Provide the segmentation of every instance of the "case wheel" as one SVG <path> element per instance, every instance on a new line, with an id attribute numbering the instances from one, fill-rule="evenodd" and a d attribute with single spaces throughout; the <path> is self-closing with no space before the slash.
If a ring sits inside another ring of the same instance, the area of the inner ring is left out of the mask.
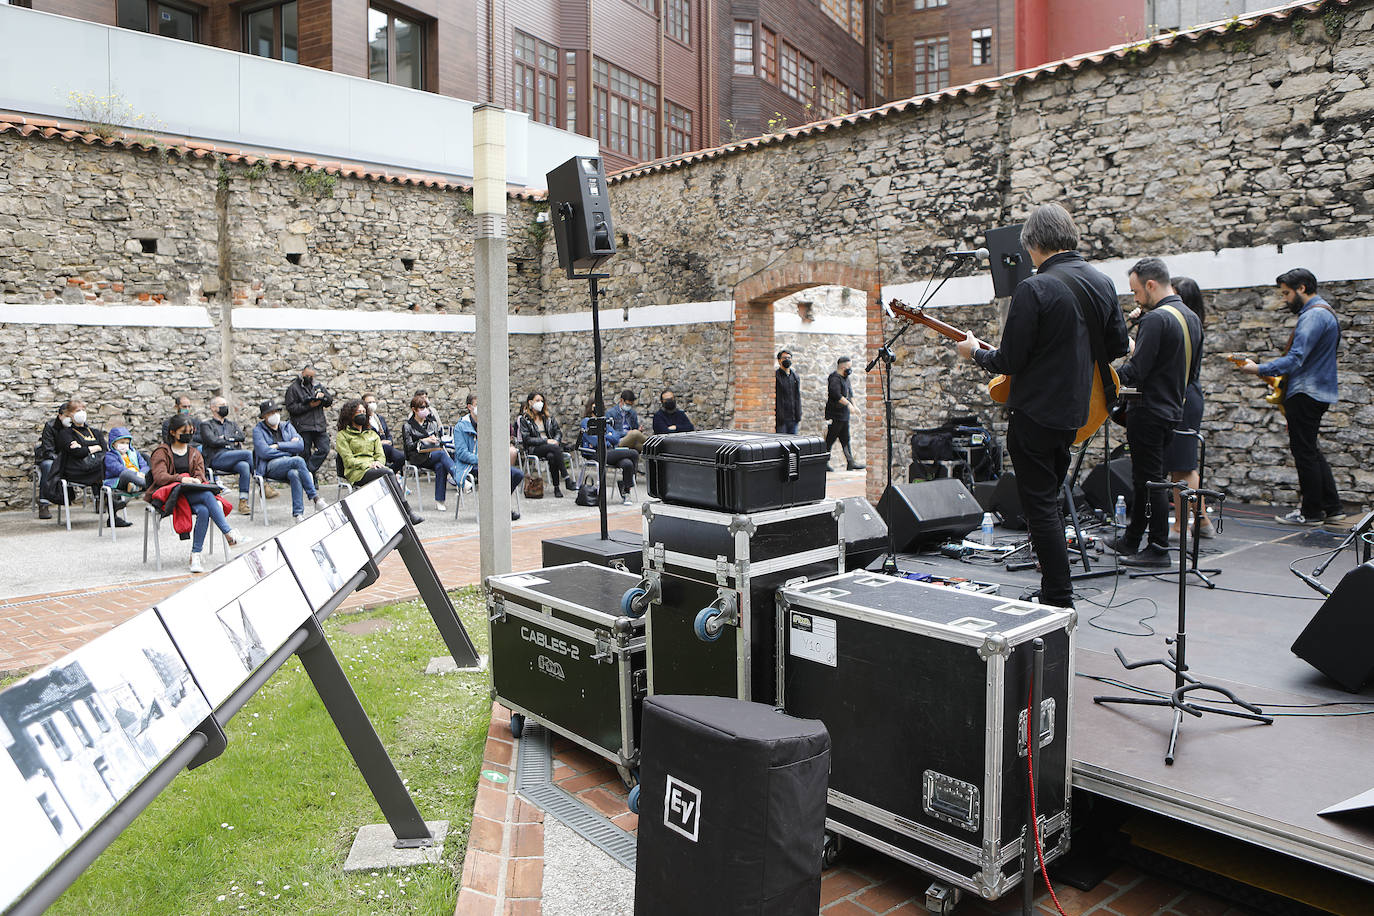
<path id="1" fill-rule="evenodd" d="M 521 737 L 525 722 L 525 718 L 522 714 L 516 713 L 510 713 L 509 729 L 512 736 L 517 739 Z"/>
<path id="2" fill-rule="evenodd" d="M 844 841 L 840 835 L 830 831 L 825 831 L 821 860 L 823 870 L 833 867 L 838 860 L 843 849 Z"/>
<path id="3" fill-rule="evenodd" d="M 701 610 L 696 616 L 694 621 L 693 630 L 697 638 L 705 642 L 714 642 L 719 639 L 724 628 L 724 624 L 720 622 L 721 610 L 715 607 L 708 607 Z"/>
<path id="4" fill-rule="evenodd" d="M 630 812 L 638 815 L 640 810 L 640 787 L 638 784 L 631 788 L 628 794 L 627 805 Z"/>
<path id="5" fill-rule="evenodd" d="M 932 916 L 949 916 L 962 897 L 961 890 L 939 881 L 935 881 L 927 889 L 925 895 L 925 907 Z"/>
<path id="6" fill-rule="evenodd" d="M 645 612 L 644 599 L 647 593 L 643 587 L 633 587 L 623 594 L 620 603 L 620 609 L 623 615 L 630 617 L 641 617 Z"/>

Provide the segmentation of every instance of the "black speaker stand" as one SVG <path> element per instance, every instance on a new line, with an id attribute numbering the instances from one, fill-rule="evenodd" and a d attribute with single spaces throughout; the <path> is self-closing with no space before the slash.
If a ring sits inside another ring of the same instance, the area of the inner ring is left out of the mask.
<path id="1" fill-rule="evenodd" d="M 603 358 L 599 319 L 599 281 L 611 277 L 606 273 L 591 272 L 580 276 L 573 276 L 570 271 L 570 279 L 586 279 L 589 283 L 589 288 L 593 330 L 594 368 L 594 416 L 588 424 L 589 431 L 596 436 L 598 471 L 598 506 L 600 525 L 600 541 L 609 541 L 606 491 L 606 464 L 605 409 L 602 388 L 602 370 Z M 567 219 L 568 215 L 560 213 L 560 218 Z"/>
<path id="2" fill-rule="evenodd" d="M 865 372 L 869 373 L 881 363 L 881 386 L 883 394 L 886 444 L 885 477 L 884 492 L 890 492 L 893 457 L 893 410 L 892 387 L 892 365 L 895 361 L 895 355 L 892 348 L 895 343 L 911 326 L 911 322 L 904 322 L 902 326 L 881 346 L 872 360 L 867 364 Z M 887 550 L 881 569 L 882 574 L 895 576 L 899 574 L 896 557 L 894 526 L 888 523 L 887 530 Z"/>
<path id="3" fill-rule="evenodd" d="M 1183 712 L 1200 719 L 1206 713 L 1250 720 L 1269 725 L 1274 722 L 1260 707 L 1241 699 L 1226 687 L 1202 681 L 1189 673 L 1186 656 L 1187 546 L 1187 527 L 1180 525 L 1180 557 L 1177 571 L 1178 587 L 1178 608 L 1177 629 L 1173 638 L 1165 637 L 1166 645 L 1174 646 L 1166 652 L 1168 657 L 1129 662 L 1118 647 L 1114 651 L 1125 670 L 1154 666 L 1163 667 L 1174 673 L 1174 690 L 1169 697 L 1124 697 L 1096 696 L 1093 703 L 1156 706 L 1170 708 L 1173 712 L 1173 723 L 1164 760 L 1167 766 L 1174 763 Z M 1202 497 L 1223 501 L 1224 495 L 1218 491 L 1187 488 L 1182 482 L 1149 482 L 1150 489 L 1178 490 L 1187 506 L 1199 505 Z M 1220 694 L 1246 711 L 1200 706 L 1189 701 L 1188 694 L 1200 690 Z"/>

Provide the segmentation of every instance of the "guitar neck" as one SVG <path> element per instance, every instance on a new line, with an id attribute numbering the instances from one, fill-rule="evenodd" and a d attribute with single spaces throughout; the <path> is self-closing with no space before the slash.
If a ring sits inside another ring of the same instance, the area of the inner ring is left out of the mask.
<path id="1" fill-rule="evenodd" d="M 895 299 L 890 302 L 890 307 L 897 315 L 922 324 L 953 340 L 963 340 L 968 336 L 966 332 L 945 322 L 927 315 L 923 310 L 914 309 Z M 979 341 L 980 349 L 993 349 L 989 344 Z"/>

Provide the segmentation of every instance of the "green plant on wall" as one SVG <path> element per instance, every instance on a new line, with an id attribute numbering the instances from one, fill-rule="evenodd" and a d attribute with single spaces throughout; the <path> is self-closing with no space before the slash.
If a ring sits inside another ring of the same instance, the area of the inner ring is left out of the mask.
<path id="1" fill-rule="evenodd" d="M 1322 20 L 1328 37 L 1333 41 L 1339 40 L 1342 34 L 1346 19 L 1345 13 L 1337 10 L 1331 10 L 1324 15 Z"/>
<path id="2" fill-rule="evenodd" d="M 298 174 L 297 179 L 298 188 L 302 194 L 319 198 L 332 197 L 337 183 L 337 177 L 322 170 L 308 168 Z"/>
<path id="3" fill-rule="evenodd" d="M 245 177 L 251 182 L 262 179 L 267 173 L 269 169 L 269 164 L 266 159 L 256 158 L 245 170 Z"/>

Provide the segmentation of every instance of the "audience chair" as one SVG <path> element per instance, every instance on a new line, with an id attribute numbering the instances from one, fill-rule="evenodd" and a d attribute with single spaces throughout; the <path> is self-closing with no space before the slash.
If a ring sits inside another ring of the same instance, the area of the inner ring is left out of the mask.
<path id="1" fill-rule="evenodd" d="M 345 478 L 343 463 L 341 457 L 336 450 L 334 457 L 334 462 L 335 466 L 337 483 L 336 488 L 336 501 L 341 500 L 345 496 L 353 492 L 353 485 Z"/>
<path id="2" fill-rule="evenodd" d="M 161 571 L 161 561 L 159 531 L 164 516 L 150 503 L 145 502 L 143 540 L 143 563 L 147 564 L 149 535 L 151 529 L 155 560 L 155 570 Z M 227 541 L 215 525 L 210 523 L 207 535 L 206 552 L 213 556 L 215 549 L 215 542 L 217 538 L 226 563 L 229 558 L 229 550 Z"/>
<path id="3" fill-rule="evenodd" d="M 64 515 L 66 530 L 71 531 L 71 512 L 72 504 L 79 500 L 84 502 L 86 490 L 93 489 L 89 485 L 73 483 L 64 478 L 58 478 L 59 487 L 62 497 L 62 501 L 57 518 L 59 524 L 64 524 Z M 93 509 L 98 512 L 100 508 L 93 504 Z"/>
<path id="4" fill-rule="evenodd" d="M 113 487 L 102 485 L 98 496 L 96 510 L 97 514 L 100 518 L 100 523 L 98 527 L 98 536 L 103 536 L 104 529 L 108 526 L 111 532 L 112 541 L 117 540 L 117 529 L 115 522 L 117 507 L 116 491 Z M 135 498 L 134 494 L 129 494 L 130 501 Z"/>
<path id="5" fill-rule="evenodd" d="M 418 513 L 423 513 L 424 492 L 421 488 L 422 479 L 428 481 L 431 489 L 429 490 L 431 502 L 433 502 L 433 489 L 434 479 L 433 472 L 427 468 L 422 468 L 407 461 L 403 468 L 402 483 L 410 489 L 410 479 L 414 479 L 413 495 L 414 499 L 413 505 Z"/>
<path id="6" fill-rule="evenodd" d="M 264 526 L 269 526 L 266 493 L 267 480 L 263 474 L 254 474 L 250 488 L 250 516 L 258 518 L 260 510 L 261 514 L 260 522 Z"/>

